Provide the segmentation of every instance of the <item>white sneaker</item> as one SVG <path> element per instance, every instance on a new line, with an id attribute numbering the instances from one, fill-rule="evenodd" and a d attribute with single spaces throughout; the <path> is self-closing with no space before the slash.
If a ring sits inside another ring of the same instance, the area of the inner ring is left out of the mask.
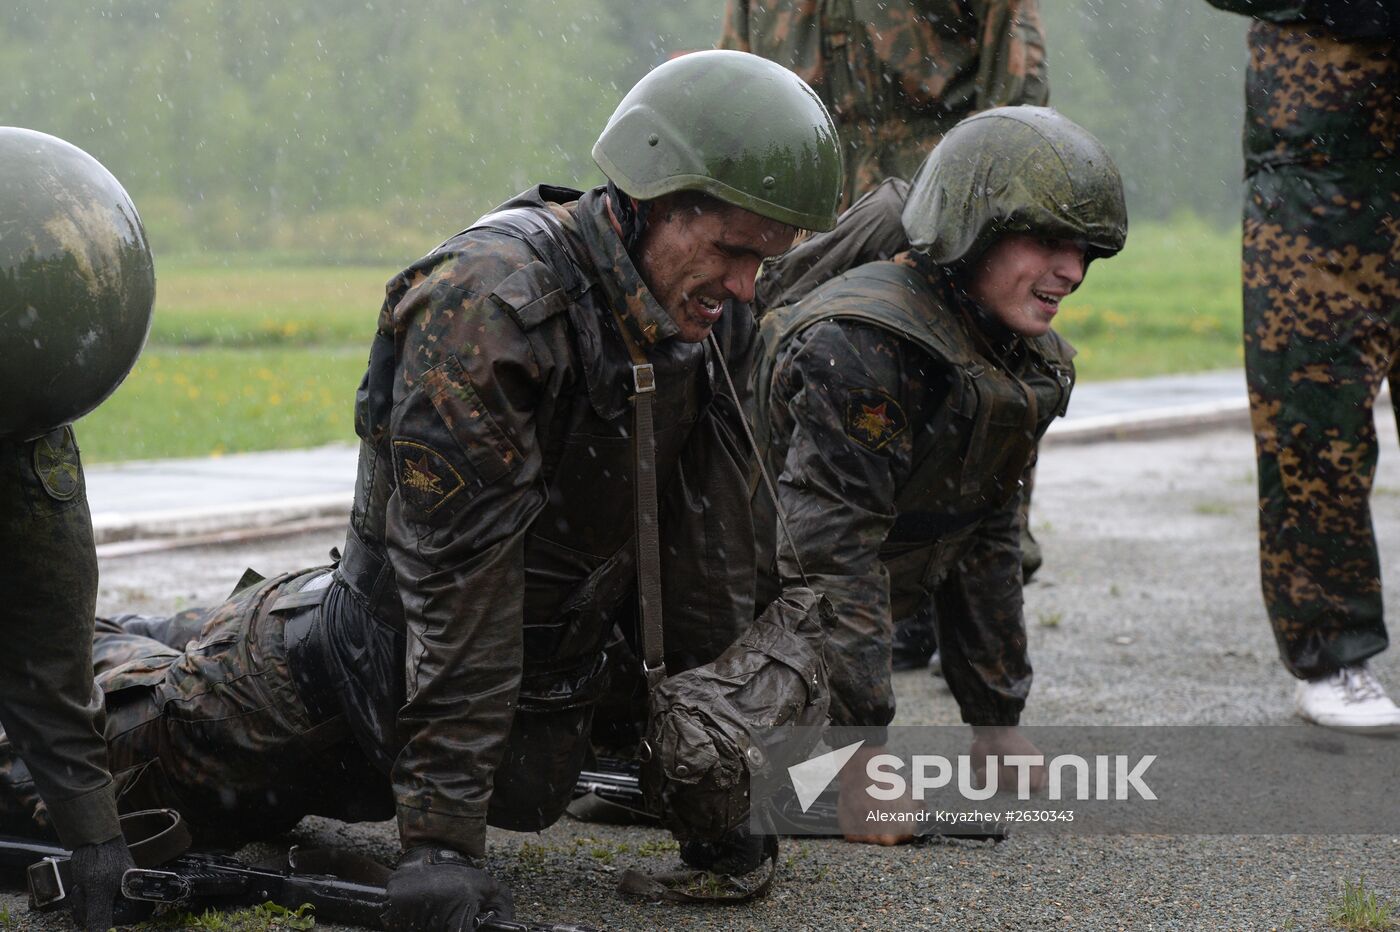
<path id="1" fill-rule="evenodd" d="M 1331 676 L 1303 681 L 1298 684 L 1295 697 L 1296 712 L 1299 716 L 1318 725 L 1344 731 L 1375 734 L 1400 732 L 1400 709 L 1389 699 L 1380 683 L 1363 664 L 1343 668 Z"/>

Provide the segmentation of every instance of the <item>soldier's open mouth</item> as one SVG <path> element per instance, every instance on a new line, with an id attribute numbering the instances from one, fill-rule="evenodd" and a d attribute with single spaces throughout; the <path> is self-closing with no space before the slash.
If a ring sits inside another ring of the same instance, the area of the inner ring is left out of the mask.
<path id="1" fill-rule="evenodd" d="M 1032 293 L 1037 299 L 1053 308 L 1057 308 L 1059 303 L 1063 296 L 1061 295 L 1053 295 L 1032 289 Z"/>
<path id="2" fill-rule="evenodd" d="M 723 311 L 723 301 L 716 299 L 697 295 L 692 297 L 699 310 L 699 316 L 704 320 L 711 323 L 719 319 Z"/>

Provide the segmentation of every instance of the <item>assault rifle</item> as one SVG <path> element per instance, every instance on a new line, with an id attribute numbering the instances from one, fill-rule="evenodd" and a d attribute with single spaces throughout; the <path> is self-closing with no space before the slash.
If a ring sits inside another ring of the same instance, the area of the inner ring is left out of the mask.
<path id="1" fill-rule="evenodd" d="M 572 794 L 575 800 L 590 795 L 633 812 L 644 811 L 645 803 L 640 784 L 640 766 L 635 762 L 599 756 L 594 768 L 581 771 Z M 785 787 L 771 798 L 769 812 L 777 834 L 836 837 L 838 791 L 835 786 L 829 786 L 804 810 L 792 789 Z M 1007 828 L 999 823 L 980 821 L 952 825 L 921 822 L 913 833 L 921 840 L 952 839 L 1003 841 L 1007 835 Z"/>
<path id="2" fill-rule="evenodd" d="M 272 903 L 294 911 L 309 903 L 317 919 L 383 930 L 383 913 L 389 901 L 381 879 L 389 870 L 370 861 L 325 858 L 325 864 L 351 864 L 360 876 L 355 879 L 315 870 L 318 852 L 311 852 L 306 864 L 300 864 L 293 848 L 287 868 L 255 866 L 230 856 L 186 851 L 154 865 L 128 869 L 123 877 L 117 915 L 122 924 L 139 921 L 163 903 L 198 913 L 206 909 L 227 910 Z M 0 867 L 27 869 L 31 909 L 57 909 L 66 898 L 68 850 L 43 841 L 0 835 Z M 473 927 L 478 932 L 599 932 L 584 924 L 528 922 L 503 919 L 490 912 L 478 916 Z M 140 841 L 131 843 L 134 859 L 150 863 L 140 855 Z M 136 835 L 129 826 L 130 817 L 123 817 L 123 827 L 129 841 Z M 134 814 L 147 817 L 160 813 L 179 819 L 166 809 Z"/>

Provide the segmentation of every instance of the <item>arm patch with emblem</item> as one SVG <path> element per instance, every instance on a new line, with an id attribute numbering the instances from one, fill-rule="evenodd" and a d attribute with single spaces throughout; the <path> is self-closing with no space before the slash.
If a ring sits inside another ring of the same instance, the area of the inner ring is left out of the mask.
<path id="1" fill-rule="evenodd" d="M 432 517 L 451 501 L 455 506 L 468 500 L 487 485 L 514 470 L 521 463 L 521 455 L 489 411 L 457 356 L 452 356 L 423 374 L 420 388 L 428 404 L 410 402 L 396 429 L 392 446 L 399 498 L 422 518 Z"/>
<path id="2" fill-rule="evenodd" d="M 847 395 L 844 419 L 845 434 L 857 444 L 873 452 L 877 452 L 885 447 L 907 428 L 907 418 L 897 402 L 885 393 L 872 389 L 856 389 Z"/>
<path id="3" fill-rule="evenodd" d="M 444 456 L 426 444 L 405 440 L 397 440 L 392 443 L 398 481 L 398 491 L 401 499 L 425 515 L 430 516 L 466 486 L 461 475 Z"/>

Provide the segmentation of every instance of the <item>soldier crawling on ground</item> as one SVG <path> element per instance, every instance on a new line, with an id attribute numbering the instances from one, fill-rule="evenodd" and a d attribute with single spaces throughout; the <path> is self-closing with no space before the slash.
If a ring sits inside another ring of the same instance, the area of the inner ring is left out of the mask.
<path id="1" fill-rule="evenodd" d="M 911 248 L 888 261 L 869 262 L 819 286 L 795 305 L 771 310 L 762 320 L 763 350 L 754 371 L 754 397 L 791 539 L 776 533 L 776 574 L 787 585 L 804 577 L 833 601 L 837 622 L 831 632 L 832 724 L 885 727 L 895 714 L 890 661 L 893 621 L 934 599 L 943 669 L 966 722 L 976 727 L 973 758 L 1037 753 L 1015 729 L 1032 683 L 1023 619 L 1018 510 L 1023 476 L 1050 421 L 1065 412 L 1073 382 L 1072 348 L 1050 328 L 1062 300 L 1079 286 L 1091 261 L 1115 255 L 1126 242 L 1127 222 L 1120 176 L 1102 145 L 1080 126 L 1047 108 L 1007 107 L 969 117 L 951 130 L 911 183 L 901 220 Z M 869 832 L 863 816 L 878 805 L 864 798 L 865 764 L 883 749 L 870 740 L 842 771 L 840 816 L 847 839 L 890 844 L 911 836 Z"/>
<path id="2" fill-rule="evenodd" d="M 833 226 L 842 175 L 835 130 L 817 96 L 793 74 L 755 55 L 717 50 L 683 57 L 653 70 L 622 102 L 592 151 L 609 184 L 586 192 L 544 185 L 529 189 L 448 241 L 390 281 L 355 408 L 361 455 L 352 519 L 338 566 L 249 580 L 222 606 L 161 619 L 127 617 L 101 621 L 93 655 L 108 710 L 106 735 L 123 810 L 168 806 L 181 810 L 197 837 L 224 845 L 285 830 L 309 813 L 353 821 L 397 817 L 403 854 L 387 885 L 391 929 L 468 928 L 479 908 L 510 914 L 510 895 L 486 870 L 486 825 L 538 831 L 562 814 L 587 753 L 595 706 L 609 688 L 609 641 L 619 621 L 627 632 L 648 578 L 668 580 L 640 609 L 663 609 L 665 654 L 647 665 L 654 677 L 712 662 L 753 620 L 755 565 L 748 487 L 752 459 L 737 421 L 742 403 L 719 380 L 721 352 L 743 384 L 757 335 L 749 301 L 759 262 L 786 250 L 798 230 Z M 12 758 L 0 810 L 8 828 L 29 827 L 39 800 Z M 818 653 L 796 707 L 826 699 Z M 773 708 L 790 708 L 794 697 L 772 693 Z M 740 856 L 754 847 L 746 836 L 732 840 Z M 644 509 L 645 474 L 658 490 Z M 654 448 L 632 438 L 654 427 Z"/>
<path id="3" fill-rule="evenodd" d="M 813 86 L 831 111 L 842 143 L 847 172 L 843 208 L 853 205 L 880 186 L 880 195 L 862 204 L 856 224 L 869 233 L 861 262 L 884 259 L 910 248 L 899 220 L 905 187 L 932 149 L 956 123 L 974 113 L 999 106 L 1046 105 L 1049 95 L 1044 34 L 1037 0 L 897 0 L 876 4 L 798 0 L 728 0 L 720 46 L 757 53 L 789 68 Z M 760 284 L 760 309 L 797 302 L 810 288 L 853 266 L 832 252 L 843 252 L 835 234 L 808 239 L 775 263 L 766 264 Z M 895 619 L 892 665 L 897 670 L 932 668 L 938 673 L 933 600 L 908 605 Z M 1042 564 L 1042 551 L 1029 526 L 1034 469 L 1024 476 L 1020 534 L 1024 575 L 1028 581 Z M 764 282 L 788 292 L 779 300 L 765 300 Z"/>

